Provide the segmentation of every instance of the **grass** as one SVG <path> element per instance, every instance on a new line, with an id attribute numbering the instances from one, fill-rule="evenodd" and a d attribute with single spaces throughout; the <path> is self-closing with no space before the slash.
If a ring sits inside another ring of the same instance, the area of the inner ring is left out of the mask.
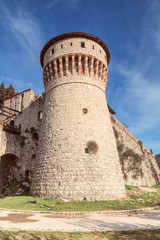
<path id="1" fill-rule="evenodd" d="M 155 192 L 143 193 L 138 187 L 134 187 L 129 185 L 126 185 L 127 192 L 127 196 L 128 196 L 126 200 L 116 200 L 94 201 L 78 201 L 66 202 L 59 200 L 51 198 L 39 198 L 27 196 L 11 196 L 3 198 L 0 199 L 0 208 L 14 209 L 19 210 L 42 211 L 40 212 L 53 211 L 57 212 L 60 211 L 64 211 L 68 212 L 75 211 L 95 211 L 116 210 L 120 210 L 135 209 L 147 207 L 160 206 L 160 186 L 153 186 L 152 188 L 156 189 L 157 192 Z M 33 203 L 29 202 L 31 200 L 37 200 L 38 202 L 37 203 Z"/>
<path id="2" fill-rule="evenodd" d="M 137 230 L 135 231 L 128 231 L 108 232 L 45 232 L 15 231 L 0 231 L 0 239 L 3 240 L 13 240 L 11 239 L 18 240 L 26 240 L 30 239 L 35 240 L 82 240 L 131 240 L 159 240 L 160 238 L 160 230 Z"/>

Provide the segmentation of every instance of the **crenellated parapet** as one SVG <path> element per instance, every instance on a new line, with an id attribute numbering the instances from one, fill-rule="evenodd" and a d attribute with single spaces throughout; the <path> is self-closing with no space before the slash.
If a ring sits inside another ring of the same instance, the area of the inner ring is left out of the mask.
<path id="1" fill-rule="evenodd" d="M 72 80 L 73 79 L 68 79 L 68 77 L 75 76 L 86 76 L 87 78 L 87 82 L 90 82 L 89 81 L 88 77 L 93 79 L 98 80 L 100 85 L 105 89 L 107 82 L 108 75 L 108 71 L 107 67 L 105 63 L 99 59 L 91 55 L 84 54 L 78 53 L 74 53 L 76 54 L 69 54 L 57 57 L 48 62 L 44 68 L 43 75 L 43 77 L 44 83 L 46 90 L 48 85 L 51 81 L 55 81 L 54 86 L 57 86 L 57 82 L 55 80 L 60 78 L 67 77 L 67 82 Z M 81 78 L 81 82 L 86 82 L 86 78 Z M 58 85 L 62 82 L 59 80 Z M 77 81 L 79 81 L 78 78 Z M 64 80 L 61 81 L 63 82 Z"/>

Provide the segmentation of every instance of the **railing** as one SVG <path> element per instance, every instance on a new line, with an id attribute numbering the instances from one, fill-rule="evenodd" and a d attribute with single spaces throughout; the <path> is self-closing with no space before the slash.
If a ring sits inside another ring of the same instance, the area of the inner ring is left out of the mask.
<path id="1" fill-rule="evenodd" d="M 7 125 L 9 124 L 4 124 L 3 126 L 3 130 L 10 133 L 18 135 L 20 135 L 20 128 L 15 126 Z"/>

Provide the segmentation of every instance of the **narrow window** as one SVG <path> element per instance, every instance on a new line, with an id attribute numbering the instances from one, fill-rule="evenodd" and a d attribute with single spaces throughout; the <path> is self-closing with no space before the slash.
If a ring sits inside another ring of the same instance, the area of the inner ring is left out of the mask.
<path id="1" fill-rule="evenodd" d="M 91 57 L 88 57 L 88 64 L 89 74 L 91 70 Z"/>
<path id="2" fill-rule="evenodd" d="M 85 42 L 81 42 L 81 47 L 84 48 L 85 48 Z"/>
<path id="3" fill-rule="evenodd" d="M 85 153 L 85 154 L 89 154 L 88 148 L 86 148 L 84 149 Z"/>
<path id="4" fill-rule="evenodd" d="M 94 44 L 93 46 L 93 51 L 94 49 Z"/>
<path id="5" fill-rule="evenodd" d="M 66 76 L 66 69 L 65 58 L 63 58 L 62 61 L 63 73 L 64 76 Z"/>
<path id="6" fill-rule="evenodd" d="M 70 46 L 72 46 L 72 42 L 71 41 Z"/>
<path id="7" fill-rule="evenodd" d="M 100 49 L 100 53 L 101 55 L 101 51 Z"/>
<path id="8" fill-rule="evenodd" d="M 75 67 L 77 74 L 78 72 L 78 56 L 75 56 Z"/>
<path id="9" fill-rule="evenodd" d="M 39 121 L 42 120 L 42 111 L 39 111 L 38 114 L 38 119 Z"/>
<path id="10" fill-rule="evenodd" d="M 85 66 L 84 55 L 83 57 L 82 55 L 81 61 L 82 69 L 82 70 L 84 74 Z"/>
<path id="11" fill-rule="evenodd" d="M 57 72 L 59 75 L 60 69 L 59 59 L 56 60 L 57 64 Z"/>
<path id="12" fill-rule="evenodd" d="M 24 102 L 23 103 L 24 99 L 24 94 L 22 94 L 21 97 L 21 112 L 24 107 L 24 104 L 23 106 Z"/>
<path id="13" fill-rule="evenodd" d="M 63 47 L 63 45 L 61 45 L 61 50 Z"/>
<path id="14" fill-rule="evenodd" d="M 54 47 L 51 51 L 52 54 L 54 54 Z"/>
<path id="15" fill-rule="evenodd" d="M 73 57 L 69 56 L 69 70 L 71 74 L 72 72 L 72 58 Z"/>

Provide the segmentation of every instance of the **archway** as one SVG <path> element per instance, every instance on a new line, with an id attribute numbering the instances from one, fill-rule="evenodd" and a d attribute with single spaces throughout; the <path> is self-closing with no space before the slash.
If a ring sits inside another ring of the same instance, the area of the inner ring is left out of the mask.
<path id="1" fill-rule="evenodd" d="M 16 190 L 16 186 L 17 170 L 16 165 L 18 158 L 16 155 L 8 153 L 1 156 L 0 163 L 0 191 L 1 195 L 5 196 L 10 195 L 14 195 L 14 194 Z"/>

